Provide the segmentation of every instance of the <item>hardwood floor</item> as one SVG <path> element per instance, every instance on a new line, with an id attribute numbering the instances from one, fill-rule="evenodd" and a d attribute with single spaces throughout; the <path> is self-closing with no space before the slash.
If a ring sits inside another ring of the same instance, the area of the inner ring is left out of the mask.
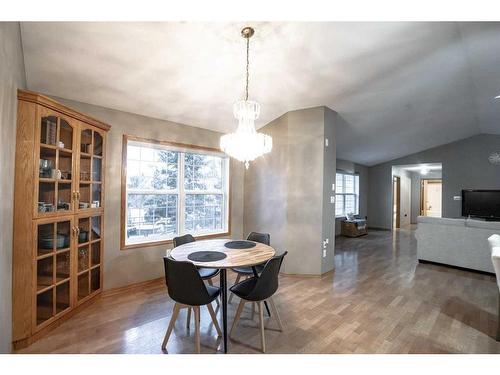
<path id="1" fill-rule="evenodd" d="M 418 264 L 416 260 L 416 241 L 412 231 L 403 229 L 396 232 L 371 231 L 365 238 L 336 238 L 335 272 L 323 278 L 280 277 L 280 290 L 275 298 L 284 327 L 284 333 L 278 332 L 276 320 L 266 318 L 266 353 L 500 353 L 500 343 L 495 341 L 496 326 L 497 288 L 494 277 L 428 264 Z M 168 298 L 163 281 L 136 290 L 103 297 L 34 344 L 19 352 L 26 353 L 162 353 L 161 345 L 174 303 Z M 260 353 L 260 334 L 257 313 L 254 321 L 250 320 L 251 311 L 249 305 L 244 311 L 229 346 L 229 353 Z M 169 353 L 191 353 L 195 351 L 193 321 L 189 331 L 186 327 L 186 311 L 182 310 L 167 347 Z M 221 353 L 221 344 L 206 308 L 201 307 L 201 353 Z M 239 301 L 235 297 L 228 312 L 228 326 L 230 327 Z"/>

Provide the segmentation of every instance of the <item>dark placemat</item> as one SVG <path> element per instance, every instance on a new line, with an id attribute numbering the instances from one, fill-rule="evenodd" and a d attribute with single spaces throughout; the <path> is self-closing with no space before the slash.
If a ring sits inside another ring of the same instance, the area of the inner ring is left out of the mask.
<path id="1" fill-rule="evenodd" d="M 256 246 L 256 243 L 251 241 L 241 240 L 237 240 L 235 241 L 231 241 L 226 243 L 224 246 L 231 249 L 246 249 L 251 248 Z"/>
<path id="2" fill-rule="evenodd" d="M 189 254 L 187 258 L 192 261 L 201 262 L 209 262 L 218 261 L 223 259 L 227 257 L 228 256 L 224 253 L 215 251 L 199 251 Z"/>

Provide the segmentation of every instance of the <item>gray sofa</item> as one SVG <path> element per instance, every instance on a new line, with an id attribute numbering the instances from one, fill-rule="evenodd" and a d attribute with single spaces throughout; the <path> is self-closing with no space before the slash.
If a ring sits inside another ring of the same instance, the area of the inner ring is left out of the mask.
<path id="1" fill-rule="evenodd" d="M 424 217 L 420 216 L 417 218 L 418 226 L 416 231 L 417 247 L 417 256 L 419 260 L 433 262 L 491 273 L 495 273 L 491 259 L 491 252 L 488 242 L 488 238 L 494 234 L 500 233 L 500 222 L 491 222 L 468 219 L 457 219 Z"/>

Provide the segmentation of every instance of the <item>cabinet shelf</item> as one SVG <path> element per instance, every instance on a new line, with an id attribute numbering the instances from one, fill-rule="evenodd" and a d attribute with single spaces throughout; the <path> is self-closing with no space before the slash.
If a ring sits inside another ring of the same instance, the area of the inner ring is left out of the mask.
<path id="1" fill-rule="evenodd" d="M 43 293 L 45 291 L 52 288 L 54 285 L 52 276 L 46 276 L 42 278 L 40 277 L 37 278 L 37 294 Z"/>
<path id="2" fill-rule="evenodd" d="M 70 156 L 74 153 L 73 152 L 71 149 L 63 148 L 58 148 L 58 149 L 60 153 L 61 154 L 65 154 L 69 156 Z"/>
<path id="3" fill-rule="evenodd" d="M 64 184 L 71 184 L 72 182 L 72 180 L 58 179 L 53 178 L 39 177 L 39 182 L 46 183 L 54 183 L 56 182 Z"/>
<path id="4" fill-rule="evenodd" d="M 40 143 L 40 148 L 43 149 L 56 150 L 59 148 L 54 145 L 47 144 L 43 143 Z"/>
<path id="5" fill-rule="evenodd" d="M 70 281 L 71 278 L 70 277 L 69 272 L 66 277 L 56 277 L 56 283 L 55 285 L 57 286 L 65 283 L 66 282 Z"/>
<path id="6" fill-rule="evenodd" d="M 50 257 L 54 255 L 54 251 L 52 250 L 46 250 L 50 252 L 46 253 L 42 254 L 44 255 L 38 255 L 36 259 L 39 260 L 40 260 Z"/>

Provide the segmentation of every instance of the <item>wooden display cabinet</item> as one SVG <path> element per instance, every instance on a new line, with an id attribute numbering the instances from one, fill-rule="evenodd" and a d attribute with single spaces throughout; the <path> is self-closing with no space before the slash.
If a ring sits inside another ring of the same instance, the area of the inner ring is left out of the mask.
<path id="1" fill-rule="evenodd" d="M 103 279 L 102 264 L 104 237 L 103 225 L 104 205 L 104 180 L 106 133 L 110 129 L 109 125 L 73 110 L 45 96 L 33 92 L 18 90 L 18 119 L 17 130 L 14 208 L 13 283 L 13 348 L 24 347 L 60 322 L 62 317 L 71 315 L 77 307 L 81 306 L 101 292 Z"/>

